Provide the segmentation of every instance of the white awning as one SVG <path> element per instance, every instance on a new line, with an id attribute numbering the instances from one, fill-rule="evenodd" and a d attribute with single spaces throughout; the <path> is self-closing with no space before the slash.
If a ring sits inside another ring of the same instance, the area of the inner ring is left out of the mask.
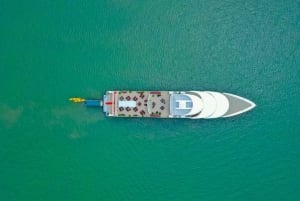
<path id="1" fill-rule="evenodd" d="M 191 111 L 187 114 L 185 115 L 194 115 L 200 112 L 203 108 L 203 103 L 200 97 L 199 97 L 195 95 L 187 94 L 185 94 L 183 95 L 187 96 L 191 99 L 192 103 L 192 107 Z"/>
<path id="2" fill-rule="evenodd" d="M 201 98 L 203 103 L 203 108 L 201 113 L 195 117 L 192 118 L 196 119 L 203 118 L 207 118 L 214 113 L 217 107 L 217 103 L 215 98 L 209 93 L 207 92 L 193 91 L 193 92 L 198 94 Z"/>
<path id="3" fill-rule="evenodd" d="M 215 112 L 210 116 L 206 118 L 216 118 L 221 117 L 228 111 L 229 107 L 229 102 L 226 96 L 221 93 L 217 92 L 213 92 L 209 91 L 208 93 L 209 93 L 215 98 L 217 105 Z"/>
<path id="4" fill-rule="evenodd" d="M 128 107 L 132 108 L 136 107 L 136 101 L 119 101 L 118 103 L 118 107 Z"/>

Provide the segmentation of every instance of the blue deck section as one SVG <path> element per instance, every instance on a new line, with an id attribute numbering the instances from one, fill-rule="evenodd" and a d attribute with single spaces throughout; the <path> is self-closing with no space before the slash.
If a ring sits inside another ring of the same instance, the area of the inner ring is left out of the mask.
<path id="1" fill-rule="evenodd" d="M 178 109 L 179 107 L 179 102 L 182 101 L 192 101 L 189 97 L 183 94 L 172 94 L 170 97 L 170 115 L 175 116 L 183 116 L 191 111 L 191 110 L 193 106 L 192 102 L 186 102 L 186 109 Z"/>
<path id="2" fill-rule="evenodd" d="M 85 103 L 86 106 L 89 107 L 100 107 L 101 105 L 100 104 L 100 100 L 93 100 L 89 99 L 91 100 L 86 100 Z"/>

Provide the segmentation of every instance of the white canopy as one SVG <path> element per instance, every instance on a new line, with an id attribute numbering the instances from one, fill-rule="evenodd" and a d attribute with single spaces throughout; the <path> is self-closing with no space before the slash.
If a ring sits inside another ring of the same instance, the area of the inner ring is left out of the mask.
<path id="1" fill-rule="evenodd" d="M 119 101 L 118 103 L 118 107 L 132 107 L 130 108 L 136 107 L 136 101 Z"/>
<path id="2" fill-rule="evenodd" d="M 221 93 L 217 92 L 213 92 L 209 91 L 208 93 L 209 93 L 215 98 L 216 102 L 217 103 L 215 112 L 210 116 L 206 118 L 216 118 L 221 117 L 228 111 L 229 107 L 229 102 L 225 95 L 224 95 Z"/>
<path id="3" fill-rule="evenodd" d="M 185 115 L 194 115 L 200 112 L 203 108 L 203 104 L 201 98 L 195 95 L 187 94 L 184 95 L 187 96 L 191 99 L 193 105 L 191 111 L 187 114 Z"/>
<path id="4" fill-rule="evenodd" d="M 214 113 L 217 107 L 217 103 L 215 98 L 209 93 L 207 92 L 194 91 L 192 92 L 197 94 L 201 97 L 203 104 L 203 108 L 201 113 L 195 117 L 192 118 L 196 119 L 203 118 L 207 118 Z"/>

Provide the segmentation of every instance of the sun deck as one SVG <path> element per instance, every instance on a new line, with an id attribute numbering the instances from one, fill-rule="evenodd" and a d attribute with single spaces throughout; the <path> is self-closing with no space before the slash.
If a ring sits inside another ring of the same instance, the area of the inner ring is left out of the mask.
<path id="1" fill-rule="evenodd" d="M 168 118 L 170 113 L 170 96 L 168 91 L 108 91 L 104 98 L 104 110 L 108 116 L 131 117 L 151 117 L 164 118 Z"/>

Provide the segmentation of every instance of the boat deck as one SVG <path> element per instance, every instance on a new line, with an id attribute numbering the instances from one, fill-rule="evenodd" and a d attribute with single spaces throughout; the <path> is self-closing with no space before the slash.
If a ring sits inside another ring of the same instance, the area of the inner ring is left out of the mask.
<path id="1" fill-rule="evenodd" d="M 106 94 L 106 104 L 108 116 L 131 117 L 151 117 L 164 118 L 168 118 L 170 114 L 170 95 L 168 91 L 108 91 Z"/>

